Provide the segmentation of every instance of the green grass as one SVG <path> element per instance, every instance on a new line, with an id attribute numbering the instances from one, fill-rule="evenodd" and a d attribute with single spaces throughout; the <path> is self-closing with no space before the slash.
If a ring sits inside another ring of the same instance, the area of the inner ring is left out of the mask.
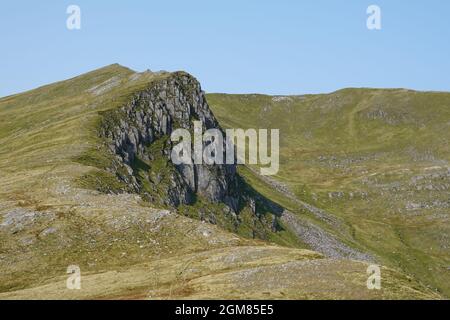
<path id="1" fill-rule="evenodd" d="M 399 89 L 386 90 L 378 89 L 346 89 L 329 94 L 282 97 L 259 95 L 241 95 L 207 94 L 208 101 L 219 122 L 227 128 L 271 128 L 280 129 L 281 148 L 280 171 L 275 178 L 290 188 L 298 198 L 325 210 L 344 220 L 352 229 L 352 240 L 372 252 L 388 265 L 403 270 L 440 292 L 450 295 L 449 278 L 450 254 L 448 243 L 450 231 L 449 219 L 449 179 L 448 172 L 450 157 L 450 93 L 418 92 Z M 259 186 L 273 199 L 294 211 L 295 206 L 267 187 Z M 434 201 L 437 205 L 412 211 L 406 209 L 409 202 L 431 205 Z M 418 176 L 426 176 L 422 182 L 413 183 Z M 330 194 L 344 195 L 330 198 Z M 424 190 L 431 185 L 434 190 Z"/>

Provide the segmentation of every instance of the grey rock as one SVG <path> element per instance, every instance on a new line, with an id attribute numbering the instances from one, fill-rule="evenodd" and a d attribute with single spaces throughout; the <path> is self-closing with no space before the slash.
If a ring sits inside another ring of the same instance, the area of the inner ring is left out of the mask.
<path id="1" fill-rule="evenodd" d="M 203 92 L 198 81 L 191 76 L 180 72 L 164 80 L 158 81 L 146 89 L 139 92 L 124 106 L 118 110 L 111 111 L 111 113 L 103 125 L 101 135 L 109 141 L 109 150 L 116 155 L 117 160 L 111 171 L 117 174 L 118 178 L 127 184 L 133 192 L 140 192 L 143 188 L 134 177 L 132 166 L 137 157 L 141 159 L 150 159 L 155 155 L 147 154 L 146 148 L 158 139 L 169 136 L 175 129 L 184 128 L 193 132 L 193 121 L 198 119 L 202 122 L 204 130 L 215 128 L 222 130 L 207 103 Z M 237 192 L 236 165 L 203 165 L 188 165 L 184 164 L 175 166 L 176 170 L 170 178 L 171 182 L 167 194 L 167 204 L 174 206 L 182 204 L 189 204 L 193 199 L 193 195 L 197 194 L 215 203 L 223 202 L 235 211 L 237 209 L 236 192 Z M 172 144 L 169 139 L 161 152 L 170 161 Z"/>
<path id="2" fill-rule="evenodd" d="M 287 210 L 285 210 L 281 217 L 281 221 L 285 223 L 291 229 L 307 244 L 314 250 L 323 254 L 328 258 L 337 259 L 347 258 L 348 259 L 370 262 L 375 261 L 375 258 L 369 254 L 350 247 L 345 244 L 328 232 L 305 220 L 303 220 Z"/>

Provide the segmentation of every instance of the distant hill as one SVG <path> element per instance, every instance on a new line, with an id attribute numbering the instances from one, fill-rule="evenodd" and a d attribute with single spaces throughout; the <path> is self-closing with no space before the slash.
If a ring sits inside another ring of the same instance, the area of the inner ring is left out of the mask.
<path id="1" fill-rule="evenodd" d="M 401 89 L 345 89 L 330 94 L 295 96 L 242 95 L 210 94 L 207 97 L 212 109 L 222 125 L 226 127 L 259 128 L 279 128 L 281 141 L 281 163 L 277 181 L 291 191 L 294 197 L 322 209 L 343 221 L 349 228 L 352 239 L 377 256 L 387 265 L 401 269 L 448 296 L 450 292 L 450 122 L 450 93 L 430 92 L 419 92 Z M 272 193 L 269 188 L 265 194 L 270 198 Z"/>

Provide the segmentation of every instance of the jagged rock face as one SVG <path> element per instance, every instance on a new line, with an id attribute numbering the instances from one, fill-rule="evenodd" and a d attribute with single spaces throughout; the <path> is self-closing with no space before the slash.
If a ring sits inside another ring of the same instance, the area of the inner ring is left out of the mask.
<path id="1" fill-rule="evenodd" d="M 136 191 L 141 191 L 141 186 L 135 176 L 134 167 L 137 159 L 151 161 L 155 155 L 148 152 L 148 148 L 154 142 L 165 138 L 164 143 L 160 151 L 169 162 L 172 148 L 172 144 L 167 137 L 175 130 L 179 128 L 189 129 L 193 133 L 193 121 L 202 121 L 204 131 L 213 128 L 220 128 L 206 101 L 204 94 L 198 81 L 186 73 L 175 73 L 166 79 L 153 83 L 146 89 L 135 94 L 129 103 L 117 110 L 112 111 L 104 116 L 101 135 L 109 141 L 109 150 L 116 155 L 116 162 L 114 170 L 118 177 Z M 195 195 L 200 195 L 213 202 L 223 202 L 236 211 L 238 201 L 235 196 L 237 185 L 235 165 L 172 165 L 177 169 L 171 174 L 167 197 L 167 204 L 175 206 L 191 203 Z"/>

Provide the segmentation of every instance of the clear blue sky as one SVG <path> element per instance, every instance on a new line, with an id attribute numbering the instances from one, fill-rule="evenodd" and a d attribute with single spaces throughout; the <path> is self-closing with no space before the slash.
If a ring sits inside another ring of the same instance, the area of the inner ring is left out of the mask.
<path id="1" fill-rule="evenodd" d="M 328 92 L 347 87 L 404 87 L 412 89 L 450 91 L 450 1 L 442 0 L 315 0 L 305 1 L 221 0 L 159 1 L 44 0 L 40 1 L 6 0 L 0 3 L 0 97 L 74 76 L 116 62 L 136 70 L 185 70 L 197 77 L 207 92 L 290 94 Z M 70 32 L 66 27 L 66 7 L 71 4 L 80 5 L 82 12 L 82 30 Z M 382 12 L 382 31 L 369 31 L 366 27 L 366 8 L 372 4 L 380 5 Z"/>

